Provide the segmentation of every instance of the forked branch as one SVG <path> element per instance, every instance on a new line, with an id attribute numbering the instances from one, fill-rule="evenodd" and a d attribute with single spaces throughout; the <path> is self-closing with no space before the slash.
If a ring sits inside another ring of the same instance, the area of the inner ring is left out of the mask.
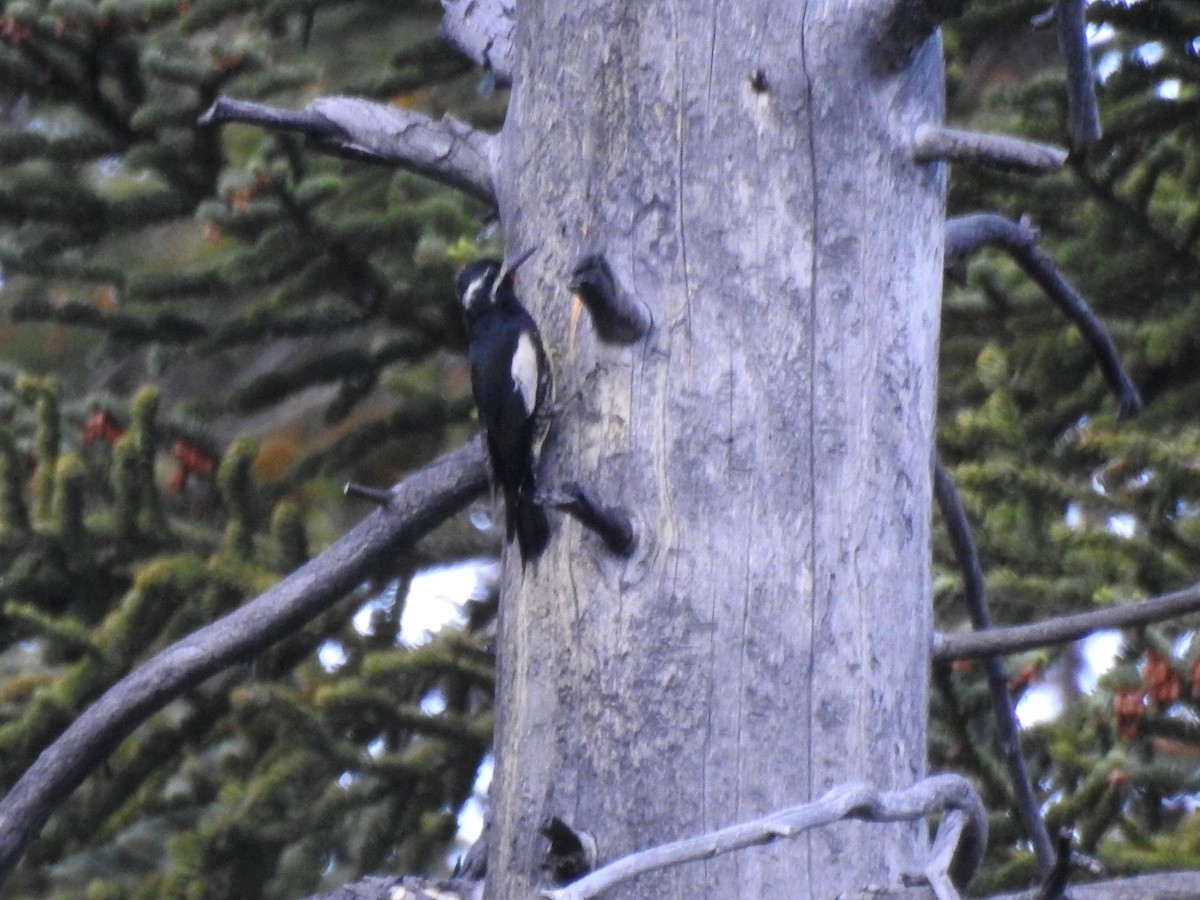
<path id="1" fill-rule="evenodd" d="M 35 839 L 53 811 L 134 729 L 170 701 L 226 667 L 251 658 L 267 646 L 291 634 L 356 587 L 402 546 L 413 543 L 484 490 L 488 480 L 480 441 L 476 440 L 457 450 L 446 454 L 392 488 L 390 499 L 328 549 L 251 602 L 223 618 L 179 640 L 113 686 L 71 724 L 57 740 L 41 754 L 0 803 L 0 883 L 12 869 L 28 845 Z"/>
<path id="2" fill-rule="evenodd" d="M 976 213 L 948 220 L 945 229 L 945 258 L 947 267 L 957 265 L 970 253 L 983 246 L 999 246 L 1009 254 L 1076 326 L 1090 347 L 1105 379 L 1118 399 L 1119 414 L 1123 417 L 1135 415 L 1143 408 L 1140 395 L 1121 363 L 1115 347 L 1104 325 L 1088 306 L 1085 300 L 1065 279 L 1048 256 L 1037 245 L 1037 234 L 1032 228 L 992 213 Z"/>
<path id="3" fill-rule="evenodd" d="M 939 868 L 925 873 L 940 900 L 958 897 L 951 884 L 965 888 L 977 870 L 987 842 L 987 816 L 981 800 L 969 782 L 961 776 L 948 774 L 929 778 L 906 790 L 882 792 L 867 784 L 853 783 L 836 787 L 817 800 L 710 833 L 644 850 L 619 859 L 562 888 L 542 891 L 542 896 L 554 900 L 587 900 L 635 876 L 692 861 L 704 860 L 748 847 L 766 844 L 845 819 L 885 822 L 919 819 L 942 809 L 961 814 L 944 816 L 930 859 Z M 946 853 L 947 843 L 958 849 Z"/>
<path id="4" fill-rule="evenodd" d="M 301 133 L 320 149 L 331 153 L 405 168 L 448 185 L 490 203 L 496 202 L 492 173 L 493 137 L 447 115 L 440 122 L 417 112 L 357 98 L 337 96 L 316 99 L 300 112 L 220 96 L 198 121 L 202 126 L 238 122 L 257 125 L 268 129 Z"/>

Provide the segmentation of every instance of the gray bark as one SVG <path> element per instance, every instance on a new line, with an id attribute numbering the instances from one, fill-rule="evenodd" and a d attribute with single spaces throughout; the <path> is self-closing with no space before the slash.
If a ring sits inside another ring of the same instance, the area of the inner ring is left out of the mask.
<path id="1" fill-rule="evenodd" d="M 537 878 L 540 821 L 553 814 L 596 836 L 601 862 L 653 844 L 711 830 L 817 797 L 838 783 L 860 779 L 885 790 L 903 788 L 924 776 L 929 604 L 930 471 L 944 192 L 942 165 L 910 159 L 915 125 L 941 120 L 941 50 L 931 41 L 900 71 L 882 76 L 870 62 L 872 34 L 891 6 L 886 0 L 745 0 L 736 4 L 626 4 L 603 0 L 543 0 L 520 7 L 511 105 L 497 148 L 496 194 L 511 253 L 538 246 L 519 283 L 555 361 L 560 412 L 542 470 L 545 488 L 576 480 L 633 515 L 640 542 L 632 559 L 615 557 L 573 520 L 559 519 L 547 557 L 525 570 L 509 555 L 500 625 L 500 693 L 489 896 L 522 899 Z M 620 893 L 624 897 L 825 897 L 890 884 L 923 867 L 923 825 L 843 823 L 802 838 L 639 879 Z M 630 347 L 601 343 L 585 317 L 572 332 L 567 279 L 580 258 L 603 252 L 618 279 L 651 312 L 654 330 Z"/>

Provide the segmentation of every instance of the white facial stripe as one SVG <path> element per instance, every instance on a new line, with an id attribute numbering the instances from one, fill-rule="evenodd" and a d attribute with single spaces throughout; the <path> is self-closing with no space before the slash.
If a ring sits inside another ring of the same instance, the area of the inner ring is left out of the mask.
<path id="1" fill-rule="evenodd" d="M 536 401 L 538 384 L 538 358 L 531 336 L 525 332 L 519 336 L 511 367 L 511 374 L 516 390 L 520 393 L 526 413 L 532 413 Z"/>
<path id="2" fill-rule="evenodd" d="M 485 272 L 470 282 L 464 294 L 464 305 L 468 307 L 473 306 L 487 279 L 489 273 Z"/>

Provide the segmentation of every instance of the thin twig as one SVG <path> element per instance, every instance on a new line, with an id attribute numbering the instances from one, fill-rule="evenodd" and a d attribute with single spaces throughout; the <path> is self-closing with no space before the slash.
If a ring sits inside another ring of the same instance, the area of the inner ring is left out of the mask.
<path id="1" fill-rule="evenodd" d="M 995 656 L 986 656 L 982 661 L 994 711 L 1000 748 L 1006 764 L 1019 815 L 1033 846 L 1041 877 L 1046 878 L 1055 867 L 1055 853 L 1035 796 L 1020 742 L 1020 728 L 1008 689 L 1006 673 L 1002 661 Z M 934 459 L 934 484 L 936 500 L 946 525 L 963 578 L 965 599 L 972 624 L 978 633 L 992 628 L 987 603 L 984 577 L 966 513 L 951 477 L 939 460 Z"/>
<path id="2" fill-rule="evenodd" d="M 0 883 L 7 876 L 54 810 L 134 729 L 166 704 L 220 670 L 251 657 L 298 629 L 345 595 L 403 546 L 412 543 L 485 490 L 487 475 L 480 440 L 442 456 L 392 488 L 390 503 L 377 509 L 332 546 L 254 600 L 221 619 L 179 640 L 118 682 L 89 707 L 38 758 L 0 803 Z"/>
<path id="3" fill-rule="evenodd" d="M 439 27 L 439 35 L 463 55 L 490 72 L 495 83 L 502 86 L 511 84 L 513 67 L 512 62 L 516 15 L 516 0 L 441 0 L 444 14 Z"/>
<path id="4" fill-rule="evenodd" d="M 1059 45 L 1065 59 L 1070 136 L 1073 149 L 1082 150 L 1097 141 L 1102 136 L 1095 87 L 1095 80 L 1086 31 L 1086 0 L 1057 0 L 1055 8 L 1059 34 Z"/>
<path id="5" fill-rule="evenodd" d="M 554 900 L 586 900 L 637 875 L 693 861 L 710 859 L 719 855 L 796 836 L 810 829 L 849 818 L 877 822 L 892 822 L 921 818 L 940 809 L 960 810 L 968 820 L 959 849 L 949 864 L 952 883 L 965 888 L 977 870 L 986 845 L 987 827 L 986 810 L 971 784 L 962 776 L 947 774 L 925 779 L 907 790 L 884 792 L 862 782 L 837 786 L 818 800 L 700 836 L 669 843 L 625 856 L 564 888 L 543 891 L 541 896 Z"/>
<path id="6" fill-rule="evenodd" d="M 439 122 L 420 113 L 358 98 L 335 96 L 316 99 L 300 112 L 220 96 L 198 120 L 201 126 L 240 122 L 271 129 L 298 132 L 327 152 L 406 168 L 456 188 L 492 204 L 496 201 L 491 166 L 493 137 L 447 115 Z"/>
<path id="7" fill-rule="evenodd" d="M 1007 252 L 1074 324 L 1090 347 L 1106 381 L 1118 399 L 1119 415 L 1125 418 L 1136 414 L 1143 408 L 1140 395 L 1121 363 L 1115 347 L 1107 330 L 1082 297 L 1062 275 L 1051 260 L 1037 245 L 1037 234 L 1032 228 L 994 213 L 975 213 L 948 220 L 945 227 L 945 257 L 948 266 L 957 264 L 968 254 L 983 246 L 999 246 Z"/>
<path id="8" fill-rule="evenodd" d="M 912 151 L 914 159 L 919 162 L 941 161 L 971 163 L 1035 174 L 1051 172 L 1061 168 L 1068 158 L 1067 151 L 1058 146 L 1006 136 L 953 129 L 923 123 L 914 132 Z"/>
<path id="9" fill-rule="evenodd" d="M 1074 641 L 1100 630 L 1136 627 L 1177 617 L 1200 609 L 1200 584 L 1189 588 L 1136 603 L 1089 612 L 1059 617 L 1032 624 L 995 629 L 985 632 L 963 633 L 934 633 L 931 655 L 932 661 L 946 661 L 1015 653 L 1040 647 Z"/>

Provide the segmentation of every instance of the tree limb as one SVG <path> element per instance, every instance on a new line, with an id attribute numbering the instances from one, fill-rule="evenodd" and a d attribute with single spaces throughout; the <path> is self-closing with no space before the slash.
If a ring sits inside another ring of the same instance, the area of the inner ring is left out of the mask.
<path id="1" fill-rule="evenodd" d="M 480 440 L 476 440 L 441 457 L 393 487 L 388 504 L 376 510 L 333 545 L 253 601 L 217 621 L 181 639 L 115 684 L 82 714 L 41 754 L 0 803 L 0 883 L 7 876 L 54 810 L 133 730 L 157 710 L 220 670 L 252 656 L 295 631 L 355 587 L 401 546 L 412 543 L 483 491 L 488 481 Z"/>
<path id="2" fill-rule="evenodd" d="M 1071 900 L 1180 900 L 1197 896 L 1200 887 L 1200 871 L 1146 874 L 1087 884 L 1072 884 L 1069 894 Z M 993 896 L 987 900 L 1037 900 L 1038 889 Z"/>
<path id="3" fill-rule="evenodd" d="M 970 633 L 934 633 L 931 656 L 934 661 L 948 661 L 1014 653 L 1049 645 L 1071 642 L 1100 630 L 1136 627 L 1180 616 L 1200 609 L 1200 584 L 1182 590 L 1132 604 L 1108 608 L 1091 612 L 1058 617 L 1031 624 Z"/>
<path id="4" fill-rule="evenodd" d="M 1054 869 L 1056 856 L 1033 790 L 1020 743 L 1020 729 L 1008 688 L 1007 677 L 1002 663 L 997 656 L 985 656 L 982 661 L 995 715 L 1000 748 L 1007 767 L 1019 814 L 1033 846 L 1041 877 L 1045 879 Z M 978 633 L 989 630 L 992 624 L 987 606 L 984 577 L 966 513 L 952 479 L 939 460 L 934 460 L 934 492 L 963 576 L 965 600 L 973 626 Z"/>
<path id="5" fill-rule="evenodd" d="M 948 220 L 945 227 L 945 258 L 948 267 L 958 264 L 966 255 L 983 246 L 991 245 L 1003 248 L 1037 284 L 1074 324 L 1090 347 L 1110 388 L 1118 398 L 1119 416 L 1126 417 L 1137 414 L 1143 408 L 1139 392 L 1122 366 L 1115 347 L 1104 325 L 1088 306 L 1083 298 L 1060 273 L 1052 261 L 1037 245 L 1037 234 L 1032 228 L 993 213 L 975 213 Z"/>
<path id="6" fill-rule="evenodd" d="M 420 113 L 358 98 L 335 96 L 315 99 L 302 111 L 287 110 L 253 102 L 219 96 L 198 121 L 202 126 L 242 121 L 269 129 L 301 133 L 321 149 L 335 154 L 406 168 L 493 204 L 496 196 L 491 174 L 493 137 L 447 115 L 438 122 Z"/>
<path id="7" fill-rule="evenodd" d="M 692 861 L 705 860 L 730 852 L 796 836 L 808 830 L 844 819 L 887 822 L 917 819 L 944 808 L 965 814 L 965 825 L 958 817 L 944 816 L 942 827 L 954 831 L 962 828 L 962 841 L 948 866 L 953 883 L 963 888 L 974 876 L 986 847 L 987 825 L 986 811 L 974 788 L 962 776 L 948 774 L 930 777 L 906 790 L 883 792 L 861 782 L 834 787 L 820 799 L 700 836 L 669 843 L 625 856 L 565 887 L 541 892 L 548 900 L 587 900 L 634 876 Z M 946 834 L 934 842 L 934 859 L 945 859 Z M 940 900 L 958 894 L 940 895 Z M 936 876 L 930 882 L 936 889 Z"/>
<path id="8" fill-rule="evenodd" d="M 464 56 L 488 70 L 497 84 L 502 86 L 511 84 L 513 65 L 512 61 L 516 19 L 516 0 L 441 0 L 444 13 L 439 29 L 439 35 Z"/>
<path id="9" fill-rule="evenodd" d="M 941 161 L 970 163 L 1035 174 L 1051 172 L 1061 168 L 1068 158 L 1067 151 L 1057 146 L 1008 136 L 952 129 L 935 125 L 921 124 L 914 131 L 912 147 L 913 158 L 919 162 Z"/>
<path id="10" fill-rule="evenodd" d="M 1095 81 L 1086 31 L 1085 0 L 1056 0 L 1056 11 L 1060 48 L 1065 59 L 1070 136 L 1073 149 L 1082 150 L 1100 138 L 1101 131 L 1095 87 Z"/>

